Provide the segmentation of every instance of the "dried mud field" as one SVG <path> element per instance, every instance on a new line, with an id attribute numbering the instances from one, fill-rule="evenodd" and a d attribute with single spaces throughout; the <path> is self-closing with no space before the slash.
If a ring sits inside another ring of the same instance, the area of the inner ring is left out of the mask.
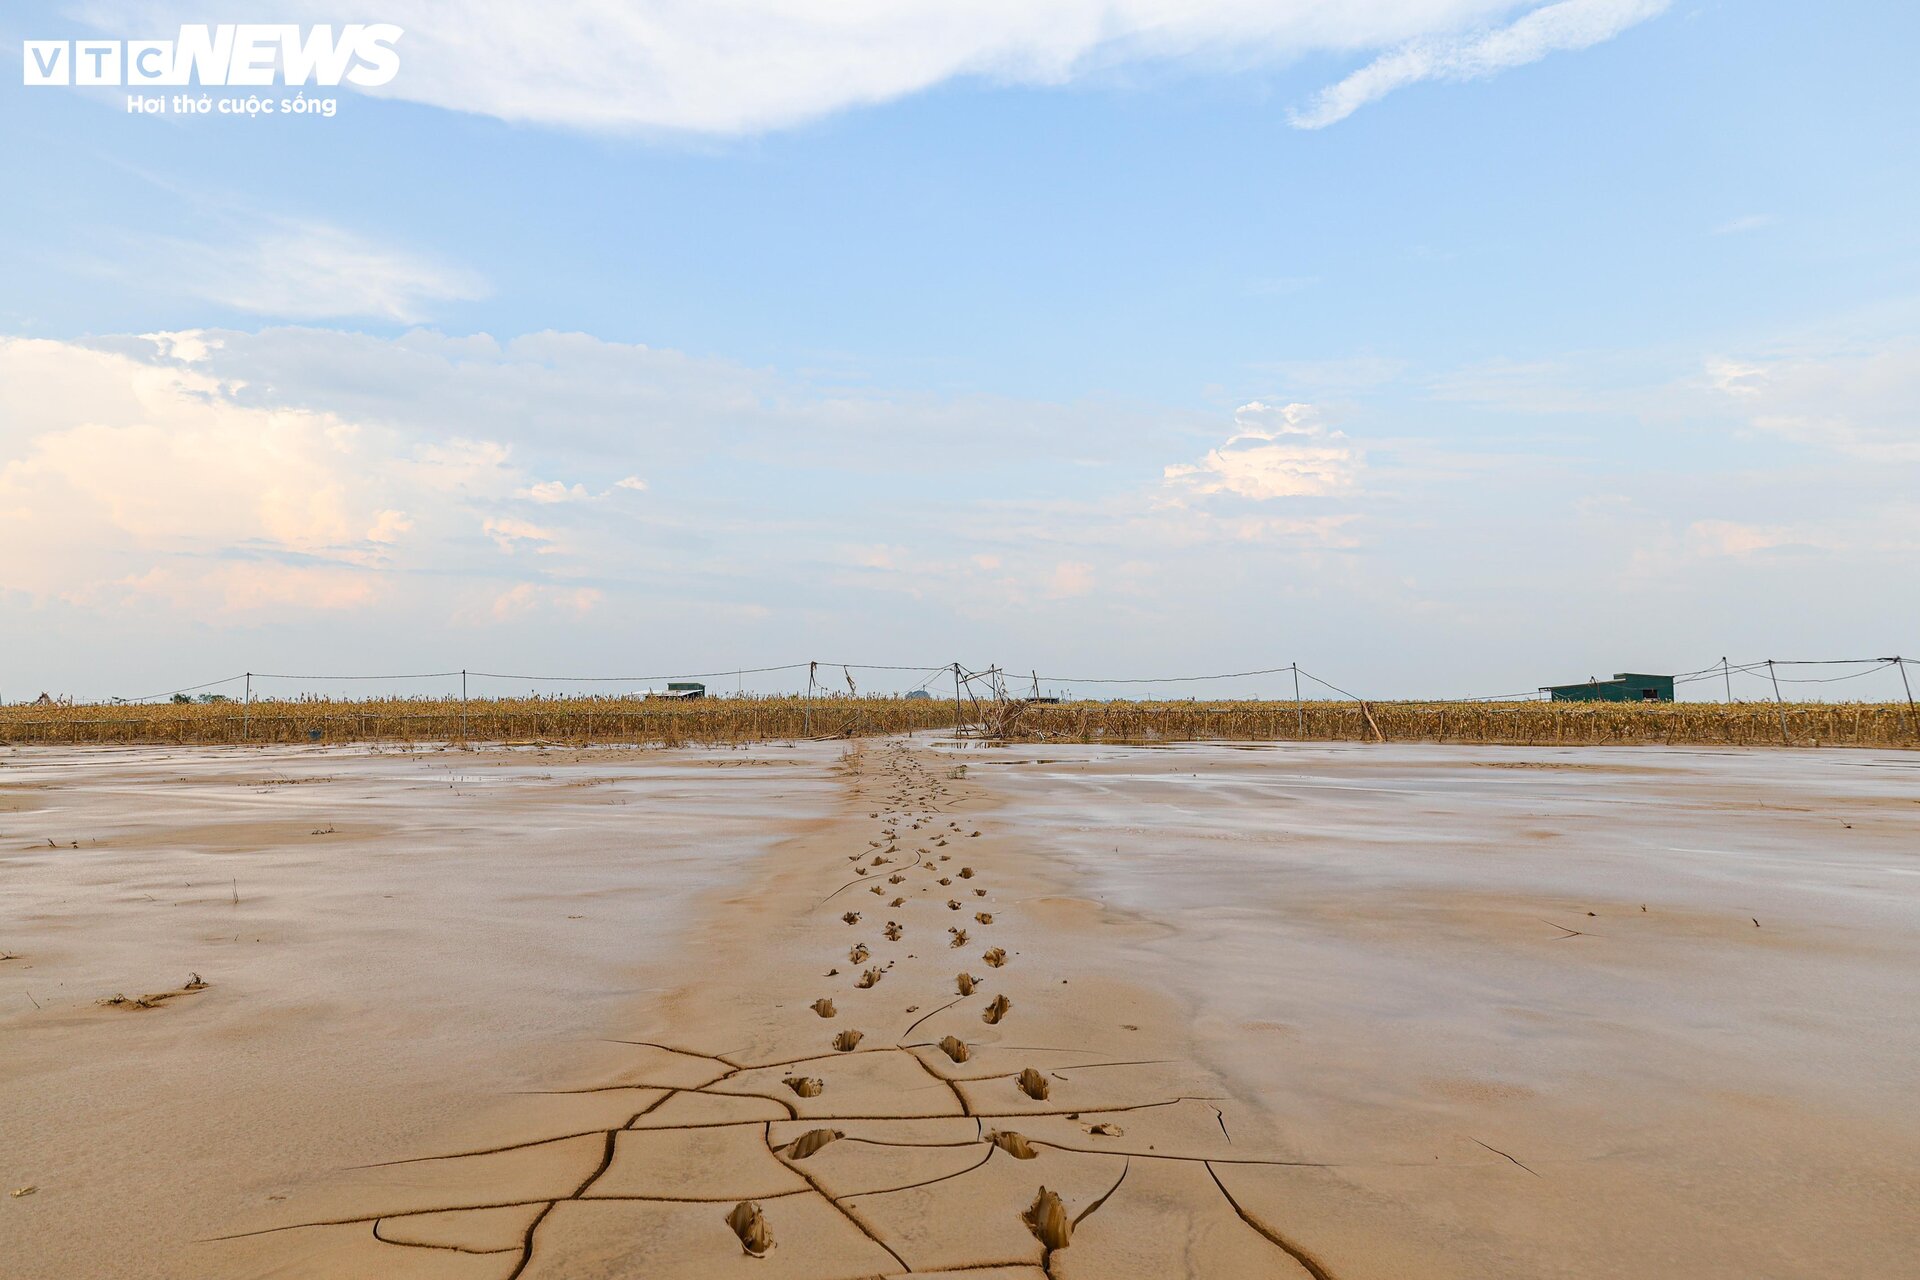
<path id="1" fill-rule="evenodd" d="M 1317 745 L 999 748 L 920 738 L 723 751 L 22 748 L 0 753 L 0 1239 L 5 1277 L 697 1278 L 1013 1277 L 1909 1277 L 1920 1262 L 1920 754 L 1895 752 Z"/>

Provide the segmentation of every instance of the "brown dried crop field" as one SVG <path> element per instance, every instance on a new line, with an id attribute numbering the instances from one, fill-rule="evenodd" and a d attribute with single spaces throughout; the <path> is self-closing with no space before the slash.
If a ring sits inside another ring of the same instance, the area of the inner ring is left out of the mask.
<path id="1" fill-rule="evenodd" d="M 148 705 L 0 706 L 0 744 L 466 742 L 679 745 L 730 745 L 810 738 L 863 738 L 948 728 L 958 721 L 1005 741 L 1078 743 L 1252 741 L 1417 741 L 1525 745 L 1684 745 L 1920 747 L 1920 716 L 1907 703 L 1670 703 L 1666 704 L 1287 701 L 962 702 L 957 714 L 953 700 L 837 696 L 715 698 L 685 702 L 624 698 L 286 700 Z"/>

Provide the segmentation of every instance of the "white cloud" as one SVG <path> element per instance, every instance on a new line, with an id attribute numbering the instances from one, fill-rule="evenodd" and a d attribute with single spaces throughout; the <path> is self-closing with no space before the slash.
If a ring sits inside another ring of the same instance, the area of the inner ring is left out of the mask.
<path id="1" fill-rule="evenodd" d="M 1209 451 L 1198 463 L 1168 465 L 1163 472 L 1164 485 L 1175 494 L 1229 494 L 1258 501 L 1292 497 L 1324 496 L 1352 490 L 1364 465 L 1363 455 L 1338 432 L 1329 432 L 1320 424 L 1313 406 L 1302 404 L 1272 406 L 1256 401 L 1243 406 L 1235 412 L 1236 431 L 1223 446 Z"/>
<path id="2" fill-rule="evenodd" d="M 1689 545 L 1696 553 L 1741 558 L 1784 549 L 1836 549 L 1838 545 L 1829 532 L 1804 526 L 1761 525 L 1714 519 L 1692 522 L 1687 531 Z"/>
<path id="3" fill-rule="evenodd" d="M 550 504 L 589 500 L 591 496 L 583 485 L 577 484 L 570 486 L 561 481 L 545 481 L 535 483 L 517 491 L 515 496 L 544 504 Z"/>
<path id="4" fill-rule="evenodd" d="M 205 241 L 167 239 L 142 245 L 142 255 L 167 264 L 171 274 L 166 284 L 180 293 L 249 312 L 288 319 L 373 318 L 413 324 L 425 318 L 436 303 L 471 300 L 486 296 L 486 284 L 476 273 L 397 248 L 379 245 L 336 227 L 311 222 L 273 222 L 256 231 Z M 169 354 L 187 361 L 205 359 L 206 352 L 196 332 L 152 337 L 171 340 Z"/>
<path id="5" fill-rule="evenodd" d="M 441 0 L 384 0 L 379 17 L 405 27 L 400 74 L 379 94 L 506 119 L 576 127 L 738 134 L 768 130 L 899 98 L 963 76 L 1023 84 L 1060 85 L 1119 66 L 1185 60 L 1202 66 L 1286 63 L 1313 53 L 1347 55 L 1426 42 L 1471 64 L 1475 75 L 1533 59 L 1551 48 L 1581 48 L 1637 20 L 1618 15 L 1659 6 L 1574 0 L 1548 7 L 1549 16 L 1463 42 L 1458 36 L 1520 9 L 1526 0 L 988 0 L 708 0 L 555 0 L 536 6 L 500 0 L 472 0 L 453 17 Z M 93 0 L 86 12 L 105 30 L 205 19 L 199 9 L 180 0 Z M 339 21 L 337 6 L 318 0 L 258 0 L 255 20 Z"/>
<path id="6" fill-rule="evenodd" d="M 635 475 L 628 475 L 615 483 L 615 489 L 643 492 L 649 488 L 648 483 L 640 477 Z"/>
<path id="7" fill-rule="evenodd" d="M 513 555 L 522 543 L 539 544 L 536 549 L 542 553 L 549 552 L 558 539 L 558 534 L 554 531 L 514 517 L 489 517 L 483 521 L 482 531 L 493 539 L 502 551 Z"/>
<path id="8" fill-rule="evenodd" d="M 1498 72 L 1542 60 L 1551 53 L 1587 49 L 1663 12 L 1672 0 L 1560 0 L 1529 12 L 1506 26 L 1462 35 L 1423 36 L 1379 58 L 1318 94 L 1310 108 L 1289 114 L 1294 126 L 1305 129 L 1324 128 L 1398 89 L 1427 80 L 1463 81 L 1488 77 Z"/>
<path id="9" fill-rule="evenodd" d="M 506 465 L 507 447 L 491 442 L 424 440 L 402 428 L 358 421 L 328 410 L 250 403 L 247 385 L 209 370 L 207 356 L 223 344 L 205 338 L 192 363 L 179 363 L 179 341 L 151 341 L 154 355 L 140 359 L 141 343 L 117 352 L 52 341 L 0 338 L 0 547 L 0 590 L 109 608 L 120 598 L 140 599 L 185 613 L 357 609 L 386 600 L 395 557 L 441 558 L 456 528 L 471 528 L 468 507 L 503 500 L 519 478 Z"/>
<path id="10" fill-rule="evenodd" d="M 1834 455 L 1880 464 L 1920 464 L 1920 340 L 1909 339 L 1862 350 L 1813 353 L 1771 358 L 1715 358 L 1706 362 L 1707 382 L 1742 414 L 1753 429 Z"/>

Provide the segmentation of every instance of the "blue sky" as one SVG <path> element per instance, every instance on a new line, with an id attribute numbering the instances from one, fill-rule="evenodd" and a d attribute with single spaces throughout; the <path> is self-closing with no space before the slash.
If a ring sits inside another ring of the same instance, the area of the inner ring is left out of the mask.
<path id="1" fill-rule="evenodd" d="M 206 20 L 400 23 L 401 71 L 377 96 L 343 90 L 332 120 L 128 116 L 122 90 L 0 86 L 0 522 L 0 692 L 140 693 L 249 668 L 666 672 L 792 661 L 991 662 L 1088 675 L 1225 670 L 1299 662 L 1380 695 L 1499 693 L 1596 673 L 1694 668 L 1715 659 L 1918 651 L 1920 264 L 1911 59 L 1920 19 L 1908 6 L 1612 0 L 1232 4 L 879 5 L 838 23 L 804 2 L 667 8 L 476 5 L 456 29 L 416 0 L 373 14 L 274 0 L 239 14 L 165 2 L 11 6 L 0 38 L 143 37 Z"/>

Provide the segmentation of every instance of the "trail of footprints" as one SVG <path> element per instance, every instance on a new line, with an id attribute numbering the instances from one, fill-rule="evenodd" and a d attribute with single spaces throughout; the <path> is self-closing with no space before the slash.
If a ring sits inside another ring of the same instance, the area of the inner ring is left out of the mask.
<path id="1" fill-rule="evenodd" d="M 1031 1064 L 985 1074 L 961 1074 L 979 1050 L 1007 1056 L 998 1029 L 1018 1020 L 1016 955 L 995 944 L 977 951 L 988 976 L 951 968 L 946 953 L 977 946 L 968 929 L 936 918 L 966 905 L 945 892 L 960 880 L 980 899 L 992 896 L 984 870 L 957 862 L 953 849 L 982 832 L 948 815 L 948 787 L 903 743 L 849 757 L 856 794 L 882 793 L 869 814 L 879 836 L 848 858 L 855 880 L 884 878 L 869 891 L 888 900 L 884 924 L 856 908 L 837 913 L 856 941 L 834 940 L 821 994 L 797 1013 L 822 1031 L 818 1053 L 777 1062 L 743 1062 L 721 1053 L 645 1041 L 625 1041 L 668 1065 L 674 1082 L 622 1083 L 602 1091 L 659 1091 L 614 1127 L 397 1162 L 416 1165 L 488 1159 L 560 1143 L 600 1138 L 599 1160 L 567 1195 L 531 1200 L 516 1198 L 334 1218 L 245 1234 L 268 1235 L 314 1226 L 366 1224 L 399 1264 L 407 1250 L 498 1257 L 500 1280 L 542 1277 L 543 1238 L 568 1207 L 612 1202 L 712 1205 L 708 1254 L 650 1258 L 646 1270 L 704 1276 L 727 1251 L 757 1259 L 820 1237 L 820 1218 L 798 1212 L 804 1200 L 823 1204 L 871 1246 L 883 1274 L 1006 1268 L 1059 1276 L 1071 1271 L 1075 1232 L 1122 1190 L 1136 1164 L 1191 1174 L 1184 1185 L 1219 1197 L 1250 1236 L 1272 1250 L 1270 1274 L 1332 1279 L 1326 1265 L 1244 1207 L 1223 1182 L 1221 1169 L 1296 1164 L 1232 1151 L 1193 1155 L 1193 1148 L 1229 1146 L 1224 1114 L 1205 1097 L 1144 1095 L 1138 1087 L 1111 1086 L 1116 1103 L 1047 1107 L 1054 1084 L 1099 1067 L 1103 1084 L 1154 1062 L 1077 1061 L 1100 1052 L 1068 1046 L 1033 1050 L 1076 1059 L 1049 1072 Z M 711 1138 L 710 1130 L 746 1134 L 789 1179 L 775 1191 L 682 1195 L 617 1189 L 636 1180 L 622 1152 L 622 1141 L 678 1134 Z M 897 1033 L 846 1024 L 836 998 L 883 984 L 900 999 L 885 1007 L 921 1016 Z M 829 1159 L 835 1146 L 926 1158 L 930 1152 L 960 1167 L 868 1185 L 871 1164 Z M 902 1070 L 864 1072 L 901 1096 L 875 1106 L 870 1085 L 837 1107 L 829 1083 L 838 1060 L 898 1063 Z M 509 1210 L 525 1215 L 518 1242 L 464 1243 L 456 1224 Z M 726 1119 L 724 1108 L 742 1100 L 772 1103 L 786 1119 Z M 676 1099 L 724 1109 L 719 1119 L 665 1120 Z M 1129 1141 L 1117 1116 L 1147 1119 L 1158 1142 Z M 846 1276 L 846 1264 L 825 1261 L 808 1275 Z M 989 931 L 1000 913 L 981 909 L 969 923 Z M 1125 1230 L 1125 1200 L 1104 1219 Z M 438 1232 L 409 1232 L 414 1219 L 433 1220 Z M 921 1030 L 935 1019 L 947 1031 L 936 1040 Z M 793 1244 L 783 1245 L 784 1221 L 796 1221 Z M 912 977 L 891 977 L 907 961 Z"/>

